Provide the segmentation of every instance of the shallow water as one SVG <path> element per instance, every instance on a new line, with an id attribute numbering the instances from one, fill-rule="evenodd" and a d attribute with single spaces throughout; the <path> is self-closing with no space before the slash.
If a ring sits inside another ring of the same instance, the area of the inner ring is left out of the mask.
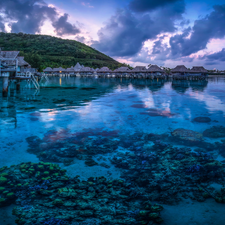
<path id="1" fill-rule="evenodd" d="M 38 92 L 33 89 L 24 89 L 25 83 L 23 84 L 20 92 L 10 88 L 8 99 L 0 97 L 0 137 L 1 147 L 0 167 L 15 165 L 28 162 L 39 163 L 40 161 L 58 163 L 60 167 L 67 170 L 67 175 L 71 177 L 79 175 L 81 180 L 86 180 L 90 177 L 105 176 L 108 180 L 121 179 L 134 185 L 146 192 L 146 199 L 164 205 L 164 210 L 160 213 L 166 224 L 198 224 L 223 224 L 221 218 L 225 218 L 223 211 L 225 199 L 220 189 L 224 183 L 225 147 L 225 136 L 213 137 L 202 135 L 207 128 L 225 126 L 225 79 L 221 78 L 204 81 L 184 81 L 136 80 L 105 78 L 59 78 L 54 77 L 48 82 L 42 83 L 42 88 Z M 196 189 L 204 187 L 209 194 L 209 199 L 203 198 L 201 193 Z M 224 199 L 224 203 L 217 203 L 212 196 L 218 196 Z M 222 163 L 218 166 L 209 167 L 208 163 L 216 163 L 213 159 Z M 180 128 L 190 130 L 187 134 L 182 130 L 178 132 L 178 136 L 173 132 Z M 195 117 L 207 117 L 206 121 L 196 121 Z M 179 209 L 182 204 L 182 210 L 189 212 L 181 215 Z M 215 184 L 220 186 L 218 190 L 211 188 Z M 154 182 L 158 183 L 155 187 L 151 186 Z M 149 187 L 153 191 L 147 194 Z M 137 202 L 141 201 L 137 194 Z M 199 215 L 195 214 L 198 207 Z M 186 175 L 187 179 L 180 181 Z M 179 183 L 179 188 L 174 184 Z M 200 166 L 199 172 L 196 166 Z M 206 173 L 212 175 L 206 177 Z M 175 193 L 170 191 L 176 189 Z"/>

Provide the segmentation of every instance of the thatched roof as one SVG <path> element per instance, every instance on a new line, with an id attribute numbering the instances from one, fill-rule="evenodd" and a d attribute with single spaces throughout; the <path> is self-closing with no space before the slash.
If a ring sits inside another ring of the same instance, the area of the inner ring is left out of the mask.
<path id="1" fill-rule="evenodd" d="M 152 65 L 146 70 L 149 72 L 164 72 L 161 68 L 156 65 Z"/>
<path id="2" fill-rule="evenodd" d="M 99 72 L 111 72 L 111 70 L 107 67 L 102 67 L 102 68 L 97 71 Z"/>
<path id="3" fill-rule="evenodd" d="M 79 62 L 74 66 L 74 70 L 77 71 L 81 69 L 82 67 L 79 63 Z"/>
<path id="4" fill-rule="evenodd" d="M 190 72 L 190 70 L 189 70 L 183 65 L 180 65 L 176 66 L 173 70 L 172 68 L 171 72 L 176 72 L 174 73 L 179 72 L 177 73 L 182 72 Z"/>
<path id="5" fill-rule="evenodd" d="M 47 72 L 52 72 L 54 70 L 52 68 L 48 67 L 42 71 Z"/>
<path id="6" fill-rule="evenodd" d="M 119 68 L 114 70 L 114 72 L 129 72 L 131 70 L 127 67 L 121 67 Z"/>
<path id="7" fill-rule="evenodd" d="M 61 70 L 58 68 L 53 68 L 53 72 L 59 72 Z"/>
<path id="8" fill-rule="evenodd" d="M 208 71 L 202 66 L 194 66 L 191 70 L 190 72 L 196 73 L 194 72 L 203 73 L 207 73 Z"/>
<path id="9" fill-rule="evenodd" d="M 146 67 L 144 66 L 137 66 L 131 71 L 134 72 L 142 72 L 146 71 Z"/>
<path id="10" fill-rule="evenodd" d="M 88 67 L 85 67 L 81 69 L 80 72 L 92 72 L 92 69 Z"/>
<path id="11" fill-rule="evenodd" d="M 18 61 L 18 66 L 30 66 L 28 65 L 30 64 L 25 61 L 23 56 L 19 56 L 21 57 L 17 57 Z"/>
<path id="12" fill-rule="evenodd" d="M 19 52 L 20 51 L 0 51 L 0 55 L 4 58 L 9 58 L 14 59 L 18 56 Z"/>
<path id="13" fill-rule="evenodd" d="M 57 68 L 59 69 L 59 71 L 63 72 L 67 72 L 65 71 L 67 70 L 61 67 Z"/>
<path id="14" fill-rule="evenodd" d="M 71 68 L 67 68 L 66 71 L 69 72 L 74 72 L 74 69 L 72 65 Z"/>

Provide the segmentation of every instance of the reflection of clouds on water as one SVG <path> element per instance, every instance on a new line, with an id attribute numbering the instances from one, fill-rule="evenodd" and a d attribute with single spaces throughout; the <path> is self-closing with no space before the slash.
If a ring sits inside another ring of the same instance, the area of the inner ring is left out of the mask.
<path id="1" fill-rule="evenodd" d="M 191 97 L 198 100 L 199 101 L 200 101 L 204 102 L 207 107 L 207 108 L 210 112 L 221 111 L 224 113 L 225 113 L 225 106 L 221 100 L 215 96 L 210 95 L 210 94 L 198 92 L 192 92 L 188 95 Z"/>
<path id="2" fill-rule="evenodd" d="M 144 91 L 140 91 L 138 92 L 138 96 L 143 103 L 146 107 L 147 108 L 155 108 L 155 104 L 154 101 L 153 96 L 150 90 L 146 88 L 147 89 L 142 90 Z"/>

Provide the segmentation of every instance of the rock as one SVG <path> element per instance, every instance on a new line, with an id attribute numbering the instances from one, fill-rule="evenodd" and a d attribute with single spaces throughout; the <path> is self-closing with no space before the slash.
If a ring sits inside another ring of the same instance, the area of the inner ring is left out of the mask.
<path id="1" fill-rule="evenodd" d="M 65 203 L 60 199 L 55 199 L 52 204 L 57 206 L 62 205 Z"/>
<path id="2" fill-rule="evenodd" d="M 212 122 L 210 121 L 212 120 L 208 117 L 197 117 L 193 119 L 193 122 L 206 123 Z"/>
<path id="3" fill-rule="evenodd" d="M 223 126 L 214 126 L 210 128 L 205 130 L 203 133 L 203 136 L 213 138 L 220 138 L 225 137 L 225 127 Z"/>
<path id="4" fill-rule="evenodd" d="M 202 134 L 195 131 L 190 130 L 181 128 L 179 128 L 177 129 L 172 132 L 172 136 L 177 139 L 181 141 L 184 141 L 190 144 L 195 144 L 202 141 L 203 139 L 203 138 Z"/>
<path id="5" fill-rule="evenodd" d="M 96 163 L 92 158 L 87 158 L 85 162 L 86 165 L 91 167 L 92 166 L 98 165 L 97 161 Z"/>

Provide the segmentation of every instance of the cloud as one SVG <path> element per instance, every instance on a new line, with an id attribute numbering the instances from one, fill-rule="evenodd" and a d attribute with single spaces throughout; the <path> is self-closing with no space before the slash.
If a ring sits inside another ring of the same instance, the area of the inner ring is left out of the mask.
<path id="1" fill-rule="evenodd" d="M 210 61 L 216 61 L 214 60 L 219 61 L 220 61 L 224 62 L 225 60 L 225 49 L 224 47 L 221 51 L 211 54 L 205 56 L 203 57 Z"/>
<path id="2" fill-rule="evenodd" d="M 182 1 L 161 9 L 157 10 L 152 13 L 138 15 L 134 13 L 128 9 L 121 9 L 116 12 L 109 20 L 104 27 L 103 27 L 98 31 L 99 41 L 93 42 L 92 46 L 100 51 L 112 56 L 117 56 L 121 57 L 126 56 L 131 56 L 136 54 L 142 49 L 143 45 L 146 40 L 152 40 L 156 38 L 160 34 L 166 32 L 176 32 L 175 21 L 177 20 L 181 20 L 183 14 L 185 10 L 185 5 L 183 1 Z"/>
<path id="3" fill-rule="evenodd" d="M 52 24 L 55 29 L 56 34 L 60 36 L 67 35 L 75 35 L 81 32 L 80 31 L 75 25 L 73 25 L 67 21 L 69 15 L 65 13 L 64 15 L 60 17 L 57 21 L 53 22 Z"/>
<path id="4" fill-rule="evenodd" d="M 69 23 L 65 20 L 66 16 L 60 17 L 58 12 L 54 6 L 50 6 L 43 0 L 0 0 L 0 11 L 6 19 L 11 21 L 11 31 L 16 33 L 20 32 L 36 34 L 34 33 L 40 33 L 40 28 L 48 18 L 53 24 L 56 24 L 56 31 L 62 35 L 66 32 L 71 32 L 73 33 L 75 29 L 74 26 Z M 59 26 L 62 26 L 63 22 L 66 27 L 63 29 Z M 72 31 L 70 30 L 72 26 Z"/>
<path id="5" fill-rule="evenodd" d="M 76 36 L 75 38 L 78 42 L 85 43 L 86 42 L 86 38 L 82 36 Z"/>
<path id="6" fill-rule="evenodd" d="M 195 21 L 193 28 L 188 28 L 184 30 L 182 34 L 178 34 L 172 37 L 171 37 L 170 41 L 171 49 L 171 53 L 173 57 L 178 57 L 187 56 L 193 53 L 195 53 L 201 50 L 205 49 L 209 41 L 213 38 L 223 38 L 225 35 L 225 31 L 224 27 L 225 21 L 225 5 L 217 5 L 213 7 L 215 9 L 210 14 L 201 19 Z"/>
<path id="7" fill-rule="evenodd" d="M 3 19 L 0 15 L 0 32 L 5 32 L 5 26 L 3 22 L 2 23 Z"/>
<path id="8" fill-rule="evenodd" d="M 145 12 L 150 11 L 159 7 L 161 7 L 165 6 L 169 4 L 172 4 L 176 2 L 181 1 L 179 0 L 148 0 L 132 0 L 129 5 L 130 9 L 136 12 Z"/>

